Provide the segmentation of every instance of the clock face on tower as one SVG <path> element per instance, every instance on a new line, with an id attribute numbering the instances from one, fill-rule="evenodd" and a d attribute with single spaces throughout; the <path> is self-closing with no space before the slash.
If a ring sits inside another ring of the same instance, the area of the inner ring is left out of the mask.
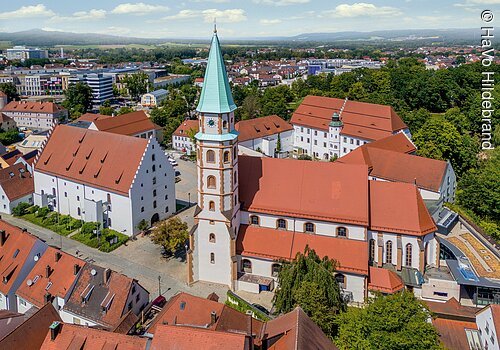
<path id="1" fill-rule="evenodd" d="M 214 119 L 207 119 L 206 123 L 208 127 L 212 127 L 211 128 L 215 126 L 215 124 L 216 124 Z"/>

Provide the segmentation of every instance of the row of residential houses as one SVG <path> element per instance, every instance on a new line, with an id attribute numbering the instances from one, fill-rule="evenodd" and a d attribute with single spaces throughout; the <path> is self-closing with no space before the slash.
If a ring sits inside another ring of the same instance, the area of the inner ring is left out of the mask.
<path id="1" fill-rule="evenodd" d="M 22 229 L 0 220 L 0 268 L 2 280 L 0 287 L 0 309 L 24 314 L 31 309 L 41 309 L 47 302 L 52 304 L 64 322 L 89 326 L 99 326 L 105 329 L 113 330 L 122 323 L 125 317 L 136 318 L 149 302 L 149 293 L 137 281 L 119 273 L 84 261 L 53 247 Z"/>

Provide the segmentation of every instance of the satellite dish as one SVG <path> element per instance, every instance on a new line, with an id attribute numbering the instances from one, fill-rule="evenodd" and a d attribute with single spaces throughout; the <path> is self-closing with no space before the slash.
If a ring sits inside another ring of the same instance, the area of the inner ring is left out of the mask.
<path id="1" fill-rule="evenodd" d="M 98 272 L 94 269 L 92 269 L 90 273 L 91 273 L 92 276 L 95 276 L 97 273 Z"/>
<path id="2" fill-rule="evenodd" d="M 27 285 L 30 286 L 34 285 L 33 284 L 33 281 L 30 279 L 27 280 Z"/>
<path id="3" fill-rule="evenodd" d="M 37 262 L 39 259 L 39 255 L 35 255 L 34 257 L 34 261 Z"/>

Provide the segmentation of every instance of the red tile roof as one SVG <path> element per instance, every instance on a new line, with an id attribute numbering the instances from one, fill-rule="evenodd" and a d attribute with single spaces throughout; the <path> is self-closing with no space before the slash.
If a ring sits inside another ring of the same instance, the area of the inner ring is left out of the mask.
<path id="1" fill-rule="evenodd" d="M 174 131 L 173 135 L 178 136 L 185 137 L 189 137 L 190 136 L 186 133 L 190 130 L 193 130 L 195 133 L 199 131 L 199 121 L 197 120 L 186 120 Z"/>
<path id="2" fill-rule="evenodd" d="M 368 140 L 378 140 L 386 137 L 396 132 L 408 128 L 401 119 L 390 106 L 359 102 L 348 100 L 345 104 L 344 110 L 341 114 L 341 118 L 344 124 L 341 134 Z M 340 99 L 316 96 L 309 96 L 306 97 L 291 117 L 291 124 L 305 126 L 316 129 L 328 131 L 330 122 L 334 112 L 338 113 L 344 104 L 344 100 Z"/>
<path id="3" fill-rule="evenodd" d="M 14 149 L 16 150 L 13 150 L 0 156 L 9 166 L 13 165 L 19 158 L 23 156 L 22 151 L 21 153 L 18 149 Z"/>
<path id="4" fill-rule="evenodd" d="M 474 307 L 470 307 L 461 305 L 456 299 L 452 297 L 452 298 L 443 303 L 444 302 L 425 301 L 425 303 L 428 307 L 430 311 L 438 316 L 438 317 L 443 318 L 455 319 L 459 320 L 475 322 L 476 313 L 478 309 Z"/>
<path id="5" fill-rule="evenodd" d="M 269 116 L 246 120 L 243 120 L 235 124 L 235 128 L 239 133 L 238 141 L 241 142 L 253 139 L 260 138 L 276 134 L 287 131 L 293 130 L 293 126 L 278 116 L 276 115 Z"/>
<path id="6" fill-rule="evenodd" d="M 368 226 L 368 168 L 363 165 L 347 165 L 338 163 L 250 157 L 246 156 L 239 156 L 239 195 L 244 209 L 248 211 L 337 222 L 349 223 Z"/>
<path id="7" fill-rule="evenodd" d="M 58 176 L 105 190 L 127 195 L 147 146 L 148 140 L 140 138 L 115 134 L 62 125 L 58 125 L 54 130 L 35 165 L 35 171 Z"/>
<path id="8" fill-rule="evenodd" d="M 391 181 L 402 182 L 414 184 L 416 181 L 417 187 L 433 191 L 438 192 L 445 176 L 447 167 L 447 162 L 398 152 L 371 147 L 365 145 L 338 159 L 338 162 L 346 164 L 365 164 L 369 166 L 371 176 Z"/>
<path id="9" fill-rule="evenodd" d="M 135 336 L 126 335 L 70 324 L 64 324 L 60 323 L 60 328 L 56 336 L 55 340 L 51 340 L 51 332 L 47 329 L 48 331 L 40 350 L 94 350 L 112 350 L 116 349 L 123 350 L 137 350 L 146 349 L 147 339 Z"/>
<path id="10" fill-rule="evenodd" d="M 322 331 L 304 312 L 299 306 L 292 311 L 267 322 L 265 326 L 264 336 L 264 340 L 277 339 L 277 341 L 271 340 L 269 350 L 336 350 L 337 348 L 333 343 Z"/>
<path id="11" fill-rule="evenodd" d="M 368 289 L 372 291 L 377 291 L 390 294 L 397 292 L 403 289 L 404 285 L 401 279 L 395 272 L 383 268 L 373 267 L 369 267 L 369 276 Z"/>
<path id="12" fill-rule="evenodd" d="M 30 310 L 20 317 L 23 322 L 8 330 L 10 331 L 3 337 L 0 337 L 0 349 L 39 349 L 43 343 L 50 325 L 55 321 L 62 321 L 58 313 L 51 303 L 47 303 L 38 310 L 36 310 L 32 315 Z M 21 320 L 15 320 L 14 324 Z"/>
<path id="13" fill-rule="evenodd" d="M 93 122 L 99 120 L 111 118 L 113 117 L 111 116 L 99 114 L 87 113 L 82 115 L 73 122 L 85 121 L 88 122 Z"/>
<path id="14" fill-rule="evenodd" d="M 79 276 L 74 274 L 74 266 L 77 265 L 79 267 L 77 272 L 85 265 L 84 261 L 70 255 L 50 246 L 39 260 L 33 269 L 28 275 L 16 292 L 17 295 L 35 306 L 40 307 L 45 304 L 45 294 L 49 292 L 52 297 L 59 297 L 65 300 L 73 284 Z M 46 276 L 46 272 L 47 266 L 51 267 L 49 277 Z M 31 280 L 31 285 L 28 285 L 28 280 Z M 50 287 L 48 288 L 50 282 Z"/>
<path id="15" fill-rule="evenodd" d="M 320 257 L 326 256 L 339 262 L 337 268 L 340 271 L 357 273 L 358 274 L 368 275 L 368 247 L 366 241 L 356 240 L 327 236 L 316 234 L 308 234 L 262 227 L 251 225 L 241 225 L 236 244 L 236 249 L 238 253 L 244 256 L 251 256 L 277 260 L 281 259 L 290 260 L 294 259 L 298 253 L 304 253 L 306 245 L 315 250 Z"/>
<path id="16" fill-rule="evenodd" d="M 416 151 L 416 147 L 408 137 L 402 132 L 398 133 L 373 142 L 369 143 L 364 146 L 369 147 L 373 147 L 397 152 L 410 154 Z"/>
<path id="17" fill-rule="evenodd" d="M 16 164 L 4 169 L 0 169 L 0 184 L 9 200 L 13 201 L 31 194 L 34 192 L 34 181 L 32 175 L 24 164 Z"/>
<path id="18" fill-rule="evenodd" d="M 110 329 L 116 328 L 122 321 L 122 317 L 128 312 L 127 307 L 127 300 L 133 287 L 134 280 L 126 276 L 115 271 L 110 270 L 109 280 L 104 282 L 106 271 L 103 267 L 90 264 L 86 264 L 82 269 L 73 291 L 64 306 L 64 310 L 80 316 L 89 319 Z M 92 291 L 86 302 L 82 304 L 82 295 L 91 289 Z M 109 305 L 108 309 L 104 314 L 102 310 L 102 303 Z M 95 274 L 91 273 L 95 270 Z"/>
<path id="19" fill-rule="evenodd" d="M 437 231 L 435 224 L 426 207 L 418 189 L 415 185 L 394 182 L 394 183 L 382 181 L 370 181 L 370 230 L 399 233 L 416 236 L 422 236 Z"/>
<path id="20" fill-rule="evenodd" d="M 12 101 L 5 106 L 2 110 L 4 112 L 15 112 L 38 113 L 44 113 L 53 114 L 66 110 L 62 107 L 52 102 L 36 102 L 16 101 Z"/>
<path id="21" fill-rule="evenodd" d="M 197 297 L 187 293 L 181 292 L 170 299 L 167 304 L 163 307 L 162 311 L 158 314 L 148 330 L 149 333 L 156 333 L 157 325 L 165 324 L 174 325 L 196 326 L 201 327 L 213 326 L 212 329 L 216 326 L 211 323 L 211 312 L 215 312 L 218 318 L 220 316 L 225 305 L 205 298 Z"/>
<path id="22" fill-rule="evenodd" d="M 168 325 L 163 325 L 159 324 L 151 345 L 151 350 L 191 350 L 195 349 L 212 350 L 218 350 L 222 349 L 233 350 L 243 350 L 248 349 L 248 342 L 245 335 L 236 333 L 222 332 L 211 330 L 198 328 Z"/>
<path id="23" fill-rule="evenodd" d="M 248 322 L 249 316 L 230 307 L 207 298 L 198 297 L 187 293 L 181 292 L 170 299 L 153 321 L 147 332 L 158 335 L 158 327 L 163 324 L 191 327 L 200 327 L 212 330 L 220 331 L 245 333 L 248 328 Z M 263 322 L 252 318 L 252 332 L 256 338 L 260 337 L 263 326 Z M 215 312 L 216 318 L 215 324 L 212 321 L 211 312 Z"/>
<path id="24" fill-rule="evenodd" d="M 161 129 L 158 125 L 154 124 L 144 111 L 137 111 L 109 118 L 99 119 L 93 122 L 98 131 L 104 131 L 116 134 L 132 136 L 152 130 Z"/>
<path id="25" fill-rule="evenodd" d="M 0 230 L 4 230 L 6 233 L 6 239 L 2 247 L 0 245 L 0 292 L 5 295 L 7 295 L 21 271 L 29 255 L 37 240 L 37 238 L 15 226 L 11 225 L 0 219 Z"/>
<path id="26" fill-rule="evenodd" d="M 465 331 L 467 329 L 471 329 L 475 330 L 477 327 L 475 322 L 469 322 L 446 319 L 438 318 L 431 321 L 439 334 L 440 339 L 444 346 L 448 349 L 470 349 L 469 343 Z"/>

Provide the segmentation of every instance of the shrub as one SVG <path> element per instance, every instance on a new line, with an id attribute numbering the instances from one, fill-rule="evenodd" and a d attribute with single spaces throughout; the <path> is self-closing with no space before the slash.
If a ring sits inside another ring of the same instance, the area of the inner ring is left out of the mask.
<path id="1" fill-rule="evenodd" d="M 95 230 L 97 229 L 97 223 L 93 222 L 85 222 L 81 227 L 81 234 L 84 235 L 93 235 Z"/>
<path id="2" fill-rule="evenodd" d="M 68 225 L 70 222 L 72 218 L 68 215 L 61 215 L 59 219 L 59 224 L 62 225 Z"/>
<path id="3" fill-rule="evenodd" d="M 47 216 L 48 215 L 50 211 L 49 208 L 45 207 L 40 207 L 42 208 L 39 208 L 36 214 L 37 217 L 42 217 L 42 218 Z"/>
<path id="4" fill-rule="evenodd" d="M 33 214 L 34 214 L 38 211 L 40 207 L 37 205 L 33 205 L 35 206 L 30 206 L 32 207 L 28 208 L 28 213 Z"/>
<path id="5" fill-rule="evenodd" d="M 19 203 L 15 208 L 13 208 L 12 212 L 14 216 L 22 216 L 26 214 L 27 214 L 27 209 L 31 206 L 27 203 L 21 202 L 23 203 Z"/>

